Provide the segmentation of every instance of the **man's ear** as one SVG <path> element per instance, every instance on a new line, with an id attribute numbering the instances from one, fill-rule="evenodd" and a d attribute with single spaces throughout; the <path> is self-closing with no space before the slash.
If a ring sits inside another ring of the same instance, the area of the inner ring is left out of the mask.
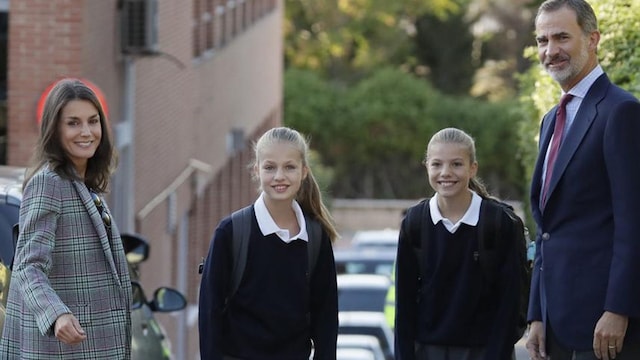
<path id="1" fill-rule="evenodd" d="M 599 43 L 600 39 L 600 32 L 596 30 L 597 31 L 593 31 L 589 36 L 589 47 L 592 51 L 597 52 L 597 47 Z"/>

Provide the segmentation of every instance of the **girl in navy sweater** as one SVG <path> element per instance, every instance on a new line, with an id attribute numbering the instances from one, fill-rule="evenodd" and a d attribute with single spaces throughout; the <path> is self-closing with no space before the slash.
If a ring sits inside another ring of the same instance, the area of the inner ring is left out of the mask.
<path id="1" fill-rule="evenodd" d="M 232 244 L 233 229 L 231 217 L 224 218 L 216 229 L 204 267 L 201 282 L 199 304 L 199 330 L 201 359 L 206 360 L 229 360 L 233 359 L 252 360 L 307 360 L 313 347 L 314 359 L 336 359 L 337 317 L 337 292 L 335 267 L 331 243 L 337 236 L 331 217 L 322 202 L 320 191 L 308 165 L 308 144 L 300 133 L 292 129 L 280 127 L 268 131 L 255 143 L 255 163 L 252 167 L 262 192 L 251 208 L 251 226 L 245 267 L 241 281 L 235 293 L 229 298 L 233 263 Z M 310 234 L 307 230 L 305 215 L 322 226 L 321 243 L 316 264 L 309 275 L 307 246 Z"/>
<path id="2" fill-rule="evenodd" d="M 475 177 L 478 167 L 473 139 L 463 131 L 452 127 L 436 132 L 428 144 L 424 161 L 430 185 L 436 191 L 434 196 L 409 209 L 401 225 L 396 266 L 396 360 L 507 360 L 513 357 L 513 346 L 518 338 L 514 333 L 518 322 L 521 281 L 519 270 L 524 264 L 523 223 L 502 204 L 490 197 L 483 186 Z M 492 250 L 480 250 L 479 229 L 496 228 L 496 221 L 501 221 L 499 233 L 482 240 L 492 244 Z"/>

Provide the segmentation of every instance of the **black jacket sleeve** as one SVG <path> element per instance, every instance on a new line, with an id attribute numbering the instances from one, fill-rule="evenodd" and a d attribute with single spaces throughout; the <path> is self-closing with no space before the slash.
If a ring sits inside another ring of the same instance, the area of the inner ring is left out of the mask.
<path id="1" fill-rule="evenodd" d="M 336 360 L 336 347 L 338 328 L 338 305 L 337 290 L 336 269 L 331 242 L 327 234 L 323 231 L 321 247 L 316 266 L 311 277 L 310 300 L 311 335 L 314 345 L 314 360 Z"/>
<path id="2" fill-rule="evenodd" d="M 203 269 L 200 287 L 199 302 L 199 332 L 200 354 L 202 359 L 215 360 L 222 360 L 222 337 L 223 331 L 222 326 L 223 322 L 222 318 L 231 271 L 232 251 L 231 252 L 232 229 L 230 217 L 222 221 L 215 231 Z"/>
<path id="3" fill-rule="evenodd" d="M 418 318 L 417 303 L 419 280 L 419 266 L 414 246 L 414 242 L 420 243 L 419 232 L 413 233 L 410 228 L 410 220 L 417 216 L 419 217 L 421 203 L 415 207 L 409 209 L 401 225 L 396 259 L 395 276 L 396 300 L 395 335 L 395 348 L 396 360 L 415 360 L 416 320 Z"/>

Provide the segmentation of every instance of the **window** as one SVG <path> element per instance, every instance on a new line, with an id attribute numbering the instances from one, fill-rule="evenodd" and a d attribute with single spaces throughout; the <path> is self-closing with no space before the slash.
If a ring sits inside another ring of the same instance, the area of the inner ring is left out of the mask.
<path id="1" fill-rule="evenodd" d="M 214 49 L 216 45 L 215 40 L 216 30 L 214 25 L 215 16 L 216 0 L 193 0 L 193 12 L 192 16 L 193 20 L 193 57 L 199 57 L 206 51 Z"/>
<path id="2" fill-rule="evenodd" d="M 209 51 L 222 47 L 262 17 L 266 15 L 276 8 L 278 2 L 275 0 L 193 0 L 193 12 L 192 16 L 193 24 L 193 56 L 197 58 Z"/>

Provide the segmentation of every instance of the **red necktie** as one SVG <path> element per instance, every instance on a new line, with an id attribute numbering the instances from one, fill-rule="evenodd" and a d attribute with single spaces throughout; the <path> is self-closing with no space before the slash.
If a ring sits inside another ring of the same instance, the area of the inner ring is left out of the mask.
<path id="1" fill-rule="evenodd" d="M 546 202 L 546 197 L 558 152 L 562 141 L 564 129 L 566 121 L 566 104 L 572 99 L 573 95 L 569 94 L 564 94 L 561 99 L 560 103 L 557 110 L 552 142 L 548 154 L 544 185 L 541 198 L 542 199 L 541 203 L 543 207 Z"/>

